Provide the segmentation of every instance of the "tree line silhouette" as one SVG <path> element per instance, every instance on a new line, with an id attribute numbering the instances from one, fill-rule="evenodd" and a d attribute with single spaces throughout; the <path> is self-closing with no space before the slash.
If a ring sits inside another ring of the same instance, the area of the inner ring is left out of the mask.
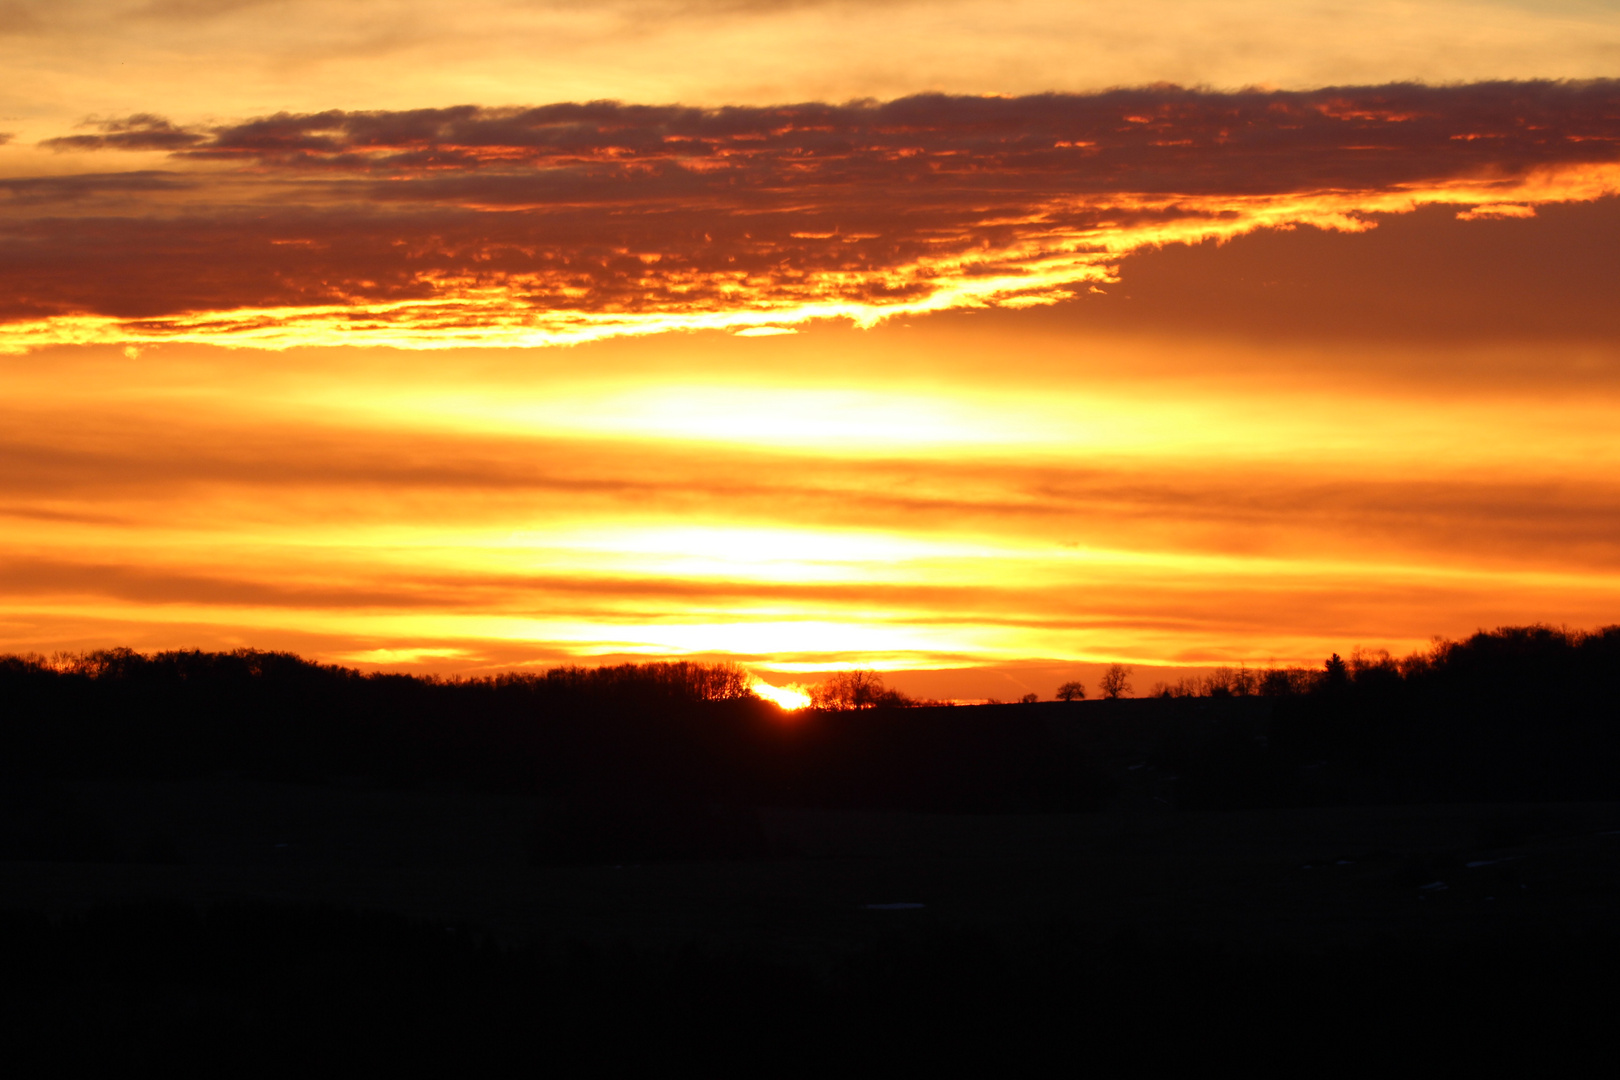
<path id="1" fill-rule="evenodd" d="M 1184 729 L 1159 749 L 1157 761 L 1180 774 L 1178 798 L 1190 808 L 1411 802 L 1599 800 L 1620 794 L 1620 625 L 1584 632 L 1537 625 L 1479 632 L 1462 641 L 1437 640 L 1430 649 L 1397 660 L 1382 650 L 1330 656 L 1320 670 L 1283 669 L 1257 673 L 1215 672 L 1203 686 L 1202 698 L 1271 697 L 1273 705 L 1264 720 L 1220 723 L 1195 734 Z"/>
<path id="2" fill-rule="evenodd" d="M 1530 625 L 1483 632 L 1398 660 L 1380 651 L 1330 657 L 1319 670 L 1216 670 L 1195 686 L 1160 687 L 1158 698 L 1042 706 L 928 707 L 884 687 L 871 671 L 835 675 L 816 694 L 818 708 L 790 714 L 750 694 L 748 673 L 734 664 L 647 663 L 458 679 L 360 672 L 283 653 L 109 650 L 66 657 L 0 657 L 0 775 L 18 781 L 237 774 L 252 778 L 316 783 L 353 776 L 392 786 L 439 782 L 536 794 L 553 808 L 536 833 L 537 857 L 565 862 L 624 856 L 748 854 L 765 850 L 749 808 L 782 805 L 958 812 L 1046 812 L 1100 809 L 1115 792 L 1111 761 L 1096 732 L 1116 729 L 1148 744 L 1148 759 L 1175 779 L 1176 800 L 1189 808 L 1441 801 L 1608 799 L 1620 794 L 1620 626 L 1584 632 Z"/>
<path id="3" fill-rule="evenodd" d="M 0 657 L 0 779 L 27 785 L 81 779 L 175 779 L 232 774 L 255 780 L 320 783 L 357 778 L 391 787 L 443 783 L 538 796 L 546 807 L 533 831 L 534 858 L 555 863 L 750 856 L 770 853 L 752 809 L 764 805 L 986 812 L 1084 810 L 1103 806 L 1109 788 L 1096 764 L 1034 716 L 1008 718 L 975 709 L 896 708 L 897 697 L 878 694 L 875 707 L 788 713 L 748 692 L 749 675 L 736 665 L 683 662 L 564 668 L 470 679 L 363 673 L 282 653 L 174 651 L 148 655 L 122 649 L 55 658 Z M 13 846 L 45 843 L 15 838 Z"/>

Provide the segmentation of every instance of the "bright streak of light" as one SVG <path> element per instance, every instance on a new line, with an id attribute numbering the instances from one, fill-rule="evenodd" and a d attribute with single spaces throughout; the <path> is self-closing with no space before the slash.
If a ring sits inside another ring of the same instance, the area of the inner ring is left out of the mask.
<path id="1" fill-rule="evenodd" d="M 338 655 L 335 659 L 343 663 L 358 663 L 372 665 L 414 665 L 432 661 L 449 660 L 462 660 L 470 655 L 467 649 L 460 648 L 377 648 Z"/>
<path id="2" fill-rule="evenodd" d="M 616 394 L 592 412 L 573 412 L 573 423 L 604 434 L 733 442 L 811 446 L 820 449 L 849 444 L 924 445 L 1026 443 L 1054 434 L 1031 432 L 1027 423 L 1021 425 L 940 395 L 907 394 L 806 387 L 662 386 Z M 569 418 L 558 416 L 559 427 Z"/>
<path id="3" fill-rule="evenodd" d="M 939 563 L 987 564 L 1007 556 L 1004 546 L 970 541 L 946 541 L 866 530 L 707 526 L 670 526 L 666 527 L 585 529 L 569 534 L 515 533 L 507 543 L 553 566 L 672 579 L 706 579 L 790 582 L 853 582 L 914 571 L 924 575 L 935 573 Z"/>
<path id="4" fill-rule="evenodd" d="M 980 393 L 973 397 L 905 386 L 853 389 L 803 385 L 698 385 L 688 381 L 626 388 L 618 385 L 547 385 L 545 394 L 472 392 L 463 389 L 367 387 L 363 395 L 325 390 L 307 395 L 302 405 L 375 418 L 378 423 L 414 422 L 440 429 L 686 441 L 806 449 L 831 454 L 874 448 L 923 447 L 935 452 L 954 446 L 982 448 L 1072 442 L 1112 426 L 1106 417 L 1075 420 L 1068 400 L 1069 415 L 1062 415 L 1047 399 Z"/>

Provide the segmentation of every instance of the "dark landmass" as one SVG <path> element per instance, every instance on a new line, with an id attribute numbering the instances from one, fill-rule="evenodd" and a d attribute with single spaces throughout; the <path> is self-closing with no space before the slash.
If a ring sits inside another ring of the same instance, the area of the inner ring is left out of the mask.
<path id="1" fill-rule="evenodd" d="M 273 653 L 101 654 L 55 661 L 0 659 L 0 1036 L 22 1057 L 105 1064 L 230 1059 L 270 1074 L 329 1061 L 359 1067 L 468 1067 L 514 1061 L 584 1072 L 692 1061 L 810 1075 L 954 1068 L 1178 1067 L 1217 1060 L 1340 1071 L 1511 1062 L 1546 1068 L 1593 1052 L 1612 1012 L 1620 877 L 1620 629 L 1585 634 L 1521 627 L 1440 645 L 1420 658 L 1335 657 L 1319 671 L 1246 674 L 1148 699 L 969 707 L 887 707 L 789 714 L 748 696 L 741 672 L 718 665 L 648 665 L 467 682 L 366 675 Z"/>
<path id="2" fill-rule="evenodd" d="M 180 904 L 102 908 L 54 922 L 36 914 L 0 918 L 9 975 L 0 997 L 0 1029 L 15 1067 L 229 1067 L 234 1075 L 286 1075 L 293 1070 L 397 1070 L 414 1074 L 534 1068 L 593 1075 L 688 1066 L 795 1076 L 1031 1075 L 1059 1068 L 1159 1075 L 1229 1065 L 1268 1072 L 1358 1075 L 1463 1069 L 1584 1071 L 1607 1050 L 1617 946 L 1613 937 L 1530 935 L 1466 945 L 1400 942 L 1346 950 L 1240 952 L 1188 944 L 1165 946 L 1123 937 L 1094 948 L 1050 932 L 1036 946 L 1013 950 L 983 933 L 953 928 L 898 929 L 820 970 L 729 951 L 566 948 L 499 949 L 461 927 L 426 924 L 378 913 L 221 902 L 205 912 Z"/>

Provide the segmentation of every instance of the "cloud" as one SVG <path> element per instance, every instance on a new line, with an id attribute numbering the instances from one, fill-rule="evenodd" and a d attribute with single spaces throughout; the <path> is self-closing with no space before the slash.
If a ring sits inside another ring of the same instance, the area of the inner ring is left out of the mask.
<path id="1" fill-rule="evenodd" d="M 922 95 L 886 102 L 714 108 L 637 105 L 606 101 L 514 108 L 458 107 L 387 112 L 285 113 L 232 125 L 187 131 L 147 114 L 101 123 L 105 135 L 48 141 L 47 146 L 148 148 L 142 137 L 168 140 L 189 156 L 253 161 L 262 165 L 382 173 L 394 180 L 432 175 L 450 169 L 504 172 L 591 166 L 593 179 L 668 180 L 651 165 L 677 166 L 702 189 L 888 181 L 1053 194 L 1100 193 L 1220 194 L 1283 193 L 1322 187 L 1364 189 L 1452 176 L 1481 168 L 1520 173 L 1536 165 L 1613 161 L 1620 134 L 1614 115 L 1620 81 L 1582 82 L 1503 82 L 1444 88 L 1413 84 L 1298 92 L 1219 93 L 1171 86 L 1011 98 Z"/>
<path id="2" fill-rule="evenodd" d="M 136 114 L 121 120 L 86 121 L 86 125 L 100 128 L 100 134 L 67 136 L 44 140 L 40 145 L 59 151 L 123 150 L 174 151 L 206 141 L 204 135 L 177 127 L 168 120 L 149 114 Z"/>
<path id="3" fill-rule="evenodd" d="M 569 378 L 711 383 L 723 375 L 669 355 L 678 343 L 604 344 L 549 354 L 406 356 L 383 351 L 296 353 L 265 363 L 222 352 L 160 347 L 129 363 L 112 350 L 67 350 L 2 364 L 7 390 L 0 405 L 0 587 L 7 640 L 42 649 L 64 640 L 183 646 L 217 633 L 264 645 L 327 633 L 341 650 L 459 647 L 494 640 L 571 655 L 727 650 L 837 666 L 884 655 L 958 664 L 1002 656 L 1314 657 L 1355 644 L 1419 645 L 1429 635 L 1536 617 L 1591 625 L 1620 591 L 1620 503 L 1602 409 L 1511 394 L 1496 412 L 1468 409 L 1454 387 L 1430 401 L 1358 396 L 1337 389 L 1267 401 L 1268 378 L 1237 386 L 1221 364 L 1204 359 L 1206 381 L 1190 393 L 1225 401 L 1196 415 L 1172 406 L 1193 372 L 1171 380 L 1138 371 L 1130 395 L 1113 394 L 1084 372 L 1056 387 L 1021 363 L 1031 343 L 1013 337 L 992 354 L 997 371 L 980 381 L 936 373 L 981 407 L 1024 417 L 1036 393 L 1058 399 L 1080 441 L 1066 453 L 855 454 L 835 444 L 789 452 L 634 436 L 620 440 L 555 437 L 524 405 L 571 398 Z M 812 352 L 823 330 L 798 338 L 688 341 L 690 354 L 727 350 L 781 368 Z M 1239 442 L 1207 451 L 1160 439 L 1138 447 L 1134 432 L 1220 426 L 1225 418 Z M 478 397 L 516 405 L 528 424 L 500 426 L 462 408 Z M 897 328 L 876 335 L 826 334 L 821 345 L 870 342 L 869 359 L 905 335 Z M 1133 424 L 1127 397 L 1164 410 L 1159 424 Z M 430 424 L 400 401 L 431 400 L 440 411 Z M 627 353 L 658 353 L 656 368 L 623 366 Z M 1098 365 L 1132 369 L 1131 353 L 1103 355 Z M 1012 381 L 1032 392 L 1010 404 L 997 396 Z M 1063 352 L 1079 364 L 1093 344 L 1077 338 Z M 1279 423 L 1292 440 L 1279 448 L 1264 429 Z M 1550 436 L 1585 425 L 1591 435 L 1570 442 Z M 106 620 L 140 615 L 140 632 Z M 1344 440 L 1368 416 L 1376 429 Z"/>
<path id="4" fill-rule="evenodd" d="M 76 202 L 110 196 L 121 196 L 181 191 L 197 188 L 197 181 L 182 173 L 153 170 L 110 173 L 88 173 L 8 178 L 0 178 L 0 191 L 10 195 L 10 206 Z"/>
<path id="5" fill-rule="evenodd" d="M 0 5 L 0 35 L 32 33 L 42 28 L 40 13 L 44 5 L 35 0 L 4 0 Z"/>
<path id="6" fill-rule="evenodd" d="M 114 522 L 161 521 L 174 529 L 231 518 L 231 506 L 252 505 L 255 521 L 281 523 L 300 535 L 343 521 L 356 528 L 417 518 L 473 532 L 493 524 L 505 535 L 527 520 L 619 520 L 626 513 L 672 521 L 717 521 L 736 528 L 807 528 L 924 536 L 958 533 L 1008 538 L 1051 552 L 1083 549 L 1176 552 L 1238 558 L 1363 559 L 1476 567 L 1522 563 L 1604 574 L 1620 570 L 1620 491 L 1595 464 L 1577 482 L 1544 476 L 1510 478 L 1484 466 L 1428 476 L 1386 475 L 1380 470 L 1196 461 L 1164 454 L 1147 466 L 1129 460 L 1103 465 L 868 458 L 845 460 L 823 454 L 643 443 L 358 429 L 180 416 L 121 422 L 80 407 L 71 412 L 0 412 L 0 514 L 16 519 L 79 521 L 100 528 Z"/>
<path id="7" fill-rule="evenodd" d="M 287 608 L 382 607 L 461 606 L 448 596 L 427 596 L 407 588 L 380 589 L 305 584 L 288 586 L 230 577 L 171 571 L 151 567 L 21 557 L 9 560 L 0 573 L 0 592 L 11 597 L 58 596 L 85 596 L 108 597 L 148 604 L 259 606 Z"/>
<path id="8" fill-rule="evenodd" d="M 1537 215 L 1534 207 L 1520 204 L 1508 203 L 1482 205 L 1456 214 L 1457 219 L 1466 221 L 1492 219 L 1523 218 L 1531 218 Z"/>
<path id="9" fill-rule="evenodd" d="M 1198 337 L 1287 338 L 1303 342 L 1413 340 L 1429 345 L 1422 363 L 1373 350 L 1354 362 L 1359 367 L 1401 368 L 1409 379 L 1445 375 L 1475 388 L 1501 385 L 1508 373 L 1490 370 L 1491 343 L 1538 341 L 1538 359 L 1524 365 L 1520 389 L 1614 378 L 1612 364 L 1586 361 L 1578 371 L 1556 362 L 1553 340 L 1620 341 L 1620 309 L 1609 301 L 1620 266 L 1620 200 L 1612 197 L 1588 202 L 1544 205 L 1536 214 L 1461 214 L 1435 205 L 1405 214 L 1371 216 L 1378 227 L 1350 237 L 1311 229 L 1259 231 L 1226 244 L 1173 245 L 1135 253 L 1121 268 L 1121 282 L 1034 320 L 1070 328 Z M 1446 352 L 1463 341 L 1477 344 L 1466 358 L 1450 359 Z"/>
<path id="10" fill-rule="evenodd" d="M 1372 227 L 1367 216 L 1444 202 L 1500 219 L 1504 208 L 1595 198 L 1620 190 L 1620 81 L 1587 81 L 1221 93 L 1166 86 L 1093 94 L 995 98 L 924 95 L 887 102 L 709 109 L 588 102 L 519 109 L 469 106 L 401 111 L 285 114 L 194 130 L 145 113 L 99 124 L 100 133 L 48 140 L 56 150 L 167 149 L 200 189 L 180 208 L 154 188 L 147 208 L 91 217 L 31 216 L 0 228 L 1 346 L 16 350 L 57 341 L 218 341 L 272 346 L 359 341 L 416 347 L 540 344 L 703 327 L 747 332 L 832 317 L 868 324 L 898 314 L 983 306 L 1048 304 L 1116 279 L 1121 260 L 1139 250 L 1305 224 L 1354 232 Z"/>

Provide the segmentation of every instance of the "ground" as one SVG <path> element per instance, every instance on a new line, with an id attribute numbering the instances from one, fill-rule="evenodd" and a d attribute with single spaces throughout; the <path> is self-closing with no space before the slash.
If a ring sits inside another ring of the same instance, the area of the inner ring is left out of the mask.
<path id="1" fill-rule="evenodd" d="M 1136 934 L 1239 946 L 1357 944 L 1385 937 L 1474 938 L 1527 927 L 1572 932 L 1606 925 L 1620 890 L 1620 804 L 1454 805 L 1185 812 L 1157 800 L 1151 765 L 1128 771 L 1138 787 L 1098 814 L 950 815 L 765 808 L 759 816 L 773 851 L 763 858 L 561 867 L 532 865 L 525 840 L 541 807 L 532 799 L 452 790 L 386 791 L 356 783 L 313 786 L 254 782 L 228 776 L 173 782 L 72 782 L 49 793 L 53 807 L 71 807 L 78 830 L 100 830 L 94 858 L 0 861 L 0 906 L 64 913 L 107 902 L 175 897 L 198 904 L 241 898 L 382 909 L 446 923 L 473 924 L 512 944 L 566 939 L 663 945 L 696 941 L 758 953 L 813 955 L 854 947 L 901 925 L 964 924 L 1015 937 L 1059 927 L 1081 937 Z"/>

